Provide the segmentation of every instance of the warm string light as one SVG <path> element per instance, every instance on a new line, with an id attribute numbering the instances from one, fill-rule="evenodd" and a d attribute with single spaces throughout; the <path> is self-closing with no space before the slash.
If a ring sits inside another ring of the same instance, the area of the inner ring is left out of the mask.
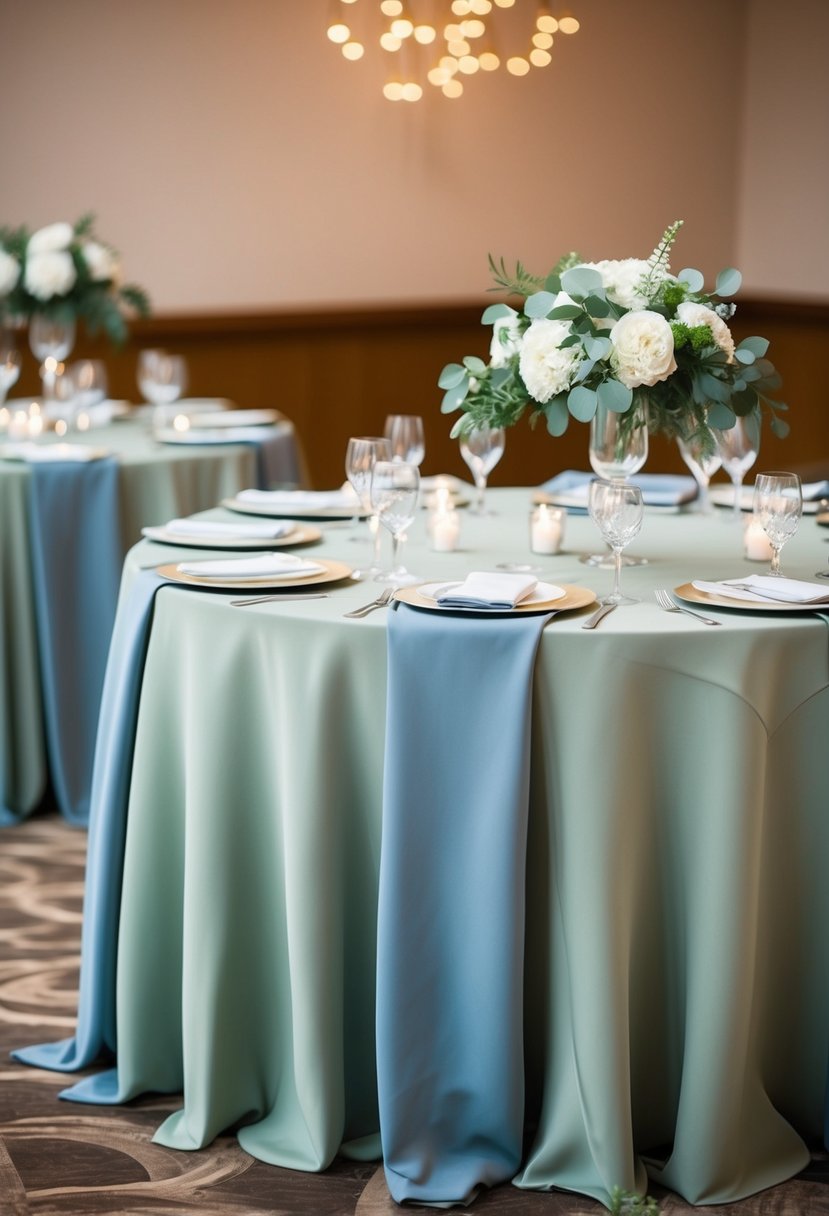
<path id="1" fill-rule="evenodd" d="M 446 17 L 444 24 L 432 24 L 422 18 L 423 0 L 379 0 L 370 0 L 384 23 L 380 32 L 360 40 L 344 17 L 354 10 L 359 0 L 338 0 L 336 15 L 328 26 L 327 36 L 350 62 L 362 59 L 368 46 L 377 45 L 384 56 L 394 57 L 392 68 L 396 75 L 382 89 L 388 100 L 415 102 L 424 95 L 423 85 L 403 70 L 421 48 L 433 47 L 433 62 L 425 73 L 425 80 L 449 99 L 464 95 L 464 79 L 480 72 L 491 73 L 503 66 L 513 76 L 522 77 L 551 63 L 555 35 L 571 36 L 579 30 L 579 20 L 570 14 L 554 17 L 546 1 L 537 13 L 526 51 L 505 57 L 495 49 L 486 19 L 495 11 L 515 8 L 518 0 L 443 0 Z M 437 12 L 438 2 L 433 0 L 432 11 Z"/>

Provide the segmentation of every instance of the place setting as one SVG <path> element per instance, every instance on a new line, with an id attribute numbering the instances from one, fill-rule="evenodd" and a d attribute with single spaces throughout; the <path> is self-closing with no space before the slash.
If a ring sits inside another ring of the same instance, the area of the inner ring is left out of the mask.
<path id="1" fill-rule="evenodd" d="M 321 540 L 321 529 L 307 523 L 274 520 L 269 522 L 247 521 L 238 523 L 203 519 L 184 518 L 172 520 L 163 525 L 142 528 L 142 537 L 158 543 L 195 548 L 230 550 L 250 550 L 284 548 L 313 543 Z"/>
<path id="2" fill-rule="evenodd" d="M 553 584 L 519 573 L 478 571 L 468 574 L 465 579 L 426 583 L 397 589 L 394 594 L 395 600 L 427 611 L 488 615 L 526 615 L 532 613 L 567 612 L 587 606 L 595 601 L 596 593 L 586 588 L 569 584 Z"/>
<path id="3" fill-rule="evenodd" d="M 298 520 L 342 520 L 367 519 L 371 513 L 347 485 L 339 489 L 323 491 L 305 490 L 263 490 L 252 488 L 243 490 L 233 497 L 224 499 L 221 503 L 224 508 L 239 514 Z"/>
<path id="4" fill-rule="evenodd" d="M 219 560 L 200 560 L 163 564 L 155 567 L 157 573 L 167 581 L 202 590 L 260 590 L 265 591 L 316 586 L 343 581 L 350 578 L 353 568 L 344 562 L 330 559 L 309 560 L 294 555 L 276 552 L 266 552 L 253 557 Z"/>

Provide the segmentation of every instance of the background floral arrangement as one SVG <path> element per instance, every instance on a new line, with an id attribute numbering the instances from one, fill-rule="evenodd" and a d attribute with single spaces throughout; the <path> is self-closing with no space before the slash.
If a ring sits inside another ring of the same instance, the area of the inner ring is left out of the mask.
<path id="1" fill-rule="evenodd" d="M 91 335 L 102 330 L 116 343 L 122 342 L 127 335 L 126 312 L 148 315 L 150 303 L 144 290 L 133 284 L 123 285 L 119 256 L 111 247 L 98 240 L 94 233 L 94 215 L 84 216 L 73 225 L 60 221 L 31 233 L 25 228 L 0 228 L 0 318 L 12 323 L 39 314 L 52 316 L 57 320 L 82 319 Z"/>
<path id="2" fill-rule="evenodd" d="M 703 275 L 693 268 L 671 274 L 668 259 L 682 221 L 670 225 L 649 259 L 586 262 L 575 252 L 562 257 L 545 281 L 528 274 L 519 262 L 513 275 L 490 256 L 489 263 L 497 289 L 524 299 L 522 312 L 502 302 L 485 309 L 481 323 L 493 325 L 489 363 L 472 355 L 444 367 L 438 383 L 445 390 L 442 412 L 463 411 L 450 432 L 454 437 L 480 426 L 510 427 L 528 410 L 531 426 L 543 417 L 552 436 L 564 434 L 571 416 L 588 423 L 600 407 L 628 416 L 632 427 L 646 423 L 652 431 L 714 445 L 708 428 L 731 429 L 737 416 L 769 414 L 772 429 L 777 436 L 788 434 L 788 424 L 777 415 L 788 407 L 771 396 L 782 382 L 766 355 L 768 340 L 750 336 L 736 345 L 727 323 L 736 310 L 730 299 L 739 290 L 742 275 L 732 268 L 719 273 L 713 293 L 705 293 Z"/>

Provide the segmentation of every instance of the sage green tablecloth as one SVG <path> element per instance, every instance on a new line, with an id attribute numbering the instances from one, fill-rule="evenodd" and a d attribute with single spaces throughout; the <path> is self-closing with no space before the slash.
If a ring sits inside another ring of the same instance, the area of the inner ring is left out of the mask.
<path id="1" fill-rule="evenodd" d="M 818 615 L 722 611 L 719 629 L 659 610 L 652 589 L 749 572 L 733 520 L 649 513 L 634 549 L 652 564 L 624 571 L 626 588 L 643 602 L 617 611 L 593 633 L 580 629 L 584 612 L 555 619 L 543 633 L 536 671 L 528 875 L 525 1026 L 528 1079 L 527 1125 L 537 1127 L 516 1185 L 571 1188 L 605 1200 L 611 1186 L 644 1187 L 646 1170 L 693 1202 L 728 1202 L 796 1173 L 809 1160 L 804 1141 L 821 1135 L 829 1016 L 829 847 L 825 747 L 829 732 L 829 628 Z M 345 1141 L 366 1152 L 378 1146 L 374 1062 L 375 921 L 385 701 L 385 611 L 355 622 L 341 614 L 374 594 L 372 586 L 351 584 L 322 600 L 234 609 L 230 595 L 181 589 L 159 596 L 145 670 L 127 834 L 117 986 L 120 1095 L 183 1090 L 183 1106 L 157 1132 L 160 1143 L 194 1149 L 237 1122 L 242 1146 L 260 1159 L 304 1169 L 323 1169 Z M 433 555 L 424 544 L 424 515 L 413 528 L 405 560 L 425 577 L 443 578 L 507 561 L 527 561 L 528 490 L 493 492 L 498 515 L 489 521 L 463 515 L 462 552 Z M 589 519 L 569 518 L 564 555 L 539 559 L 546 577 L 606 591 L 612 575 L 578 563 L 577 552 L 598 547 Z M 806 518 L 783 554 L 786 573 L 807 578 L 826 563 L 825 531 Z M 359 563 L 370 549 L 342 528 L 330 531 L 319 553 Z M 129 554 L 127 572 L 186 552 L 144 542 Z"/>
<path id="2" fill-rule="evenodd" d="M 0 697 L 0 803 L 15 817 L 25 817 L 38 804 L 46 786 L 47 770 L 30 556 L 28 499 L 29 465 L 0 460 Z M 144 423 L 125 421 L 88 432 L 77 441 L 109 451 L 119 462 L 119 500 L 123 554 L 139 539 L 142 525 L 161 524 L 174 517 L 207 508 L 242 488 L 256 484 L 256 455 L 253 446 L 190 447 L 161 445 L 153 441 Z"/>

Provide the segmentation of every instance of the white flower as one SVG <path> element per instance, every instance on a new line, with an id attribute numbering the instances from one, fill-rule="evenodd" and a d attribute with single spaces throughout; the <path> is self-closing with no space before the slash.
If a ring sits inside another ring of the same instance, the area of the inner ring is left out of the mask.
<path id="1" fill-rule="evenodd" d="M 728 363 L 734 362 L 735 344 L 730 330 L 723 319 L 712 309 L 702 304 L 689 301 L 685 301 L 678 305 L 676 312 L 676 320 L 690 327 L 705 325 L 710 329 L 715 344 L 726 353 Z"/>
<path id="2" fill-rule="evenodd" d="M 27 257 L 24 280 L 27 291 L 37 298 L 44 301 L 56 296 L 66 295 L 75 284 L 77 276 L 71 255 L 65 251 L 49 251 Z"/>
<path id="3" fill-rule="evenodd" d="M 609 335 L 613 347 L 610 358 L 617 378 L 629 388 L 653 385 L 668 378 L 676 369 L 673 334 L 669 324 L 663 316 L 650 310 L 644 309 L 627 313 L 614 324 Z"/>
<path id="4" fill-rule="evenodd" d="M 49 252 L 64 251 L 68 249 L 74 236 L 72 226 L 65 222 L 58 222 L 39 229 L 30 237 L 27 248 L 27 256 L 31 256 Z"/>
<path id="5" fill-rule="evenodd" d="M 519 358 L 519 371 L 527 390 L 536 401 L 543 404 L 570 387 L 581 356 L 581 344 L 562 349 L 561 342 L 572 334 L 571 328 L 565 321 L 540 319 L 532 322 L 524 335 Z"/>
<path id="6" fill-rule="evenodd" d="M 5 296 L 14 288 L 18 280 L 20 272 L 20 266 L 16 258 L 0 247 L 0 296 Z"/>
<path id="7" fill-rule="evenodd" d="M 88 267 L 91 278 L 95 281 L 113 281 L 117 279 L 119 274 L 119 261 L 113 251 L 96 241 L 88 241 L 82 245 L 81 252 Z"/>
<path id="8" fill-rule="evenodd" d="M 646 260 L 637 259 L 605 260 L 582 264 L 599 272 L 606 294 L 611 301 L 627 309 L 645 309 L 649 302 L 638 290 L 642 280 L 649 270 L 649 264 Z"/>
<path id="9" fill-rule="evenodd" d="M 511 311 L 511 315 L 498 318 L 493 325 L 493 334 L 490 347 L 490 366 L 496 368 L 505 366 L 508 360 L 520 351 L 522 340 L 522 332 L 517 313 Z"/>

